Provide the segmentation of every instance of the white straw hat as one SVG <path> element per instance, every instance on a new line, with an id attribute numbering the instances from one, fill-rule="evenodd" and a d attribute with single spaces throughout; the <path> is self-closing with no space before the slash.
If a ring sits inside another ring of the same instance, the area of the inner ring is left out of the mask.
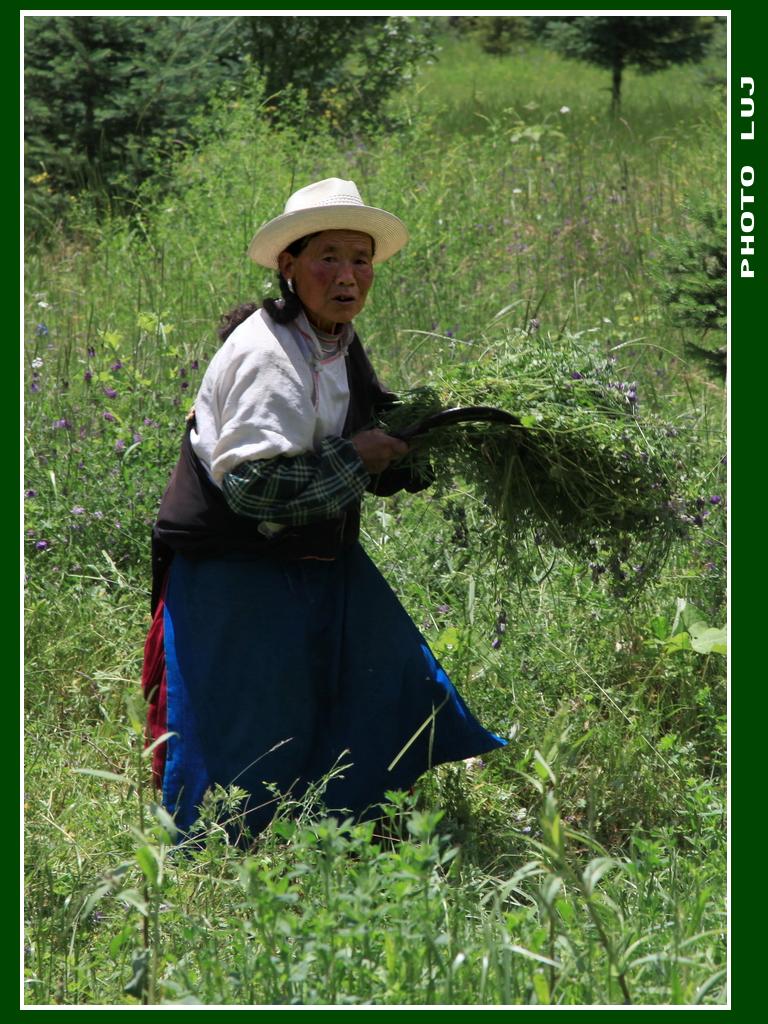
<path id="1" fill-rule="evenodd" d="M 404 224 L 399 218 L 383 210 L 365 205 L 354 182 L 335 178 L 329 178 L 311 184 L 293 193 L 287 201 L 283 213 L 262 226 L 251 241 L 248 251 L 249 256 L 262 266 L 278 270 L 278 254 L 294 241 L 306 235 L 326 230 L 349 229 L 369 234 L 375 242 L 374 263 L 383 262 L 406 244 L 409 236 Z"/>

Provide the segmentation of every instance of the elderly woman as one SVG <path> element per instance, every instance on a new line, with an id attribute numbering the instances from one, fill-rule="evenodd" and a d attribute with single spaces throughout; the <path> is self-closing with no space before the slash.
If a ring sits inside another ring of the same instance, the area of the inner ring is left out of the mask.
<path id="1" fill-rule="evenodd" d="M 240 307 L 224 318 L 223 343 L 207 369 L 153 533 L 153 620 L 145 651 L 143 686 L 149 701 L 149 738 L 172 734 L 154 750 L 153 768 L 165 802 L 183 832 L 195 823 L 204 792 L 215 784 L 240 786 L 248 795 L 243 811 L 248 832 L 259 833 L 273 817 L 278 792 L 298 799 L 336 767 L 321 796 L 326 809 L 363 818 L 375 815 L 388 790 L 408 788 L 431 765 L 477 755 L 505 744 L 476 721 L 394 594 L 358 543 L 361 498 L 366 491 L 381 495 L 421 490 L 427 483 L 397 464 L 409 446 L 374 426 L 377 411 L 395 399 L 380 385 L 352 325 L 373 283 L 374 267 L 405 245 L 408 231 L 395 215 L 364 205 L 354 182 L 331 178 L 303 187 L 289 198 L 283 214 L 263 225 L 248 249 L 256 263 L 278 270 L 282 299 Z"/>

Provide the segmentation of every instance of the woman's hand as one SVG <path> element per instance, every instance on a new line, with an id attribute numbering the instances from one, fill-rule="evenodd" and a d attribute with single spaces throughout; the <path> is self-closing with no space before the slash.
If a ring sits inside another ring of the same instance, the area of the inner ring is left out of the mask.
<path id="1" fill-rule="evenodd" d="M 351 441 L 369 474 L 376 475 L 387 469 L 391 462 L 407 454 L 410 449 L 404 441 L 387 434 L 379 428 L 363 431 L 353 436 Z"/>

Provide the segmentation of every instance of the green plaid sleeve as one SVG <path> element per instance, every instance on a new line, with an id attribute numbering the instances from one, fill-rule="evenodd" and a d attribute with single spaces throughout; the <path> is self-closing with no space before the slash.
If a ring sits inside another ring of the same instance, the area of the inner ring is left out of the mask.
<path id="1" fill-rule="evenodd" d="M 360 499 L 371 479 L 351 442 L 340 437 L 327 437 L 321 443 L 319 451 L 290 457 L 283 456 L 267 459 L 245 461 L 223 477 L 222 488 L 228 504 L 238 514 L 283 525 L 300 526 L 338 516 L 351 504 Z"/>

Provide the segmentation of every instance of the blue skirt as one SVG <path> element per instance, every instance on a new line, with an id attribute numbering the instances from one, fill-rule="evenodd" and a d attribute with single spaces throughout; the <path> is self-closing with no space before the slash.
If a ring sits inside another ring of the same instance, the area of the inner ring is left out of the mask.
<path id="1" fill-rule="evenodd" d="M 333 561 L 192 560 L 176 555 L 171 566 L 165 601 L 164 630 L 169 738 L 163 780 L 163 801 L 184 832 L 195 822 L 202 797 L 211 785 L 235 785 L 247 791 L 246 826 L 254 834 L 264 829 L 275 813 L 275 797 L 265 782 L 297 798 L 339 763 L 346 767 L 328 783 L 321 798 L 325 809 L 362 818 L 374 816 L 387 790 L 407 789 L 432 765 L 477 755 L 505 745 L 505 741 L 483 728 L 471 713 L 388 584 L 358 544 Z"/>

